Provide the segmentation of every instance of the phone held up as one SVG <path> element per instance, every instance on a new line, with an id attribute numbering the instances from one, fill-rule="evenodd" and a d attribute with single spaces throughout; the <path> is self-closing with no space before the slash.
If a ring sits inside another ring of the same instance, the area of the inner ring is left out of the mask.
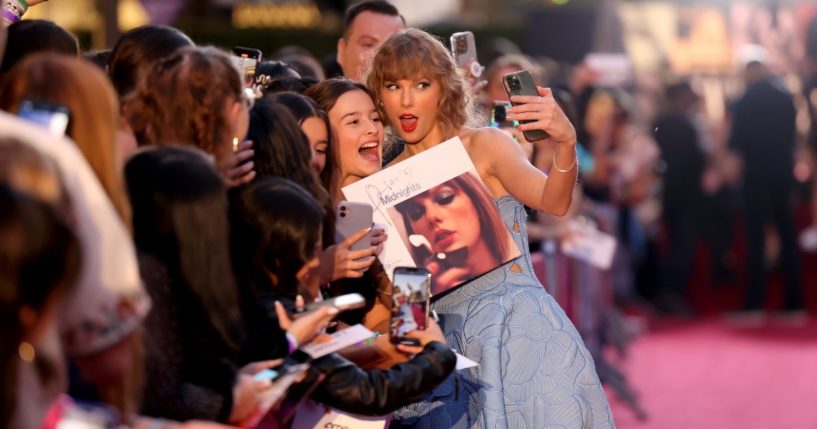
<path id="1" fill-rule="evenodd" d="M 484 69 L 479 63 L 477 59 L 477 52 L 473 33 L 469 31 L 453 33 L 450 38 L 451 50 L 455 61 L 459 67 L 469 73 L 471 77 L 476 78 L 480 77 Z"/>
<path id="2" fill-rule="evenodd" d="M 17 115 L 21 118 L 49 130 L 53 134 L 57 136 L 62 136 L 66 133 L 70 118 L 69 109 L 66 107 L 58 104 L 47 102 L 27 100 L 22 100 L 17 111 Z"/>
<path id="3" fill-rule="evenodd" d="M 232 50 L 233 60 L 242 72 L 243 81 L 246 88 L 252 88 L 254 81 L 257 67 L 262 59 L 262 52 L 258 49 L 242 47 L 234 47 Z"/>
<path id="4" fill-rule="evenodd" d="M 365 228 L 371 228 L 373 225 L 373 206 L 367 203 L 346 201 L 341 201 L 336 208 L 335 243 L 340 243 L 361 230 Z M 370 234 L 351 245 L 351 250 L 361 250 L 371 246 L 371 236 Z"/>
<path id="5" fill-rule="evenodd" d="M 539 96 L 536 85 L 531 75 L 528 71 L 523 70 L 505 75 L 502 80 L 503 85 L 509 97 L 516 96 Z M 529 130 L 523 132 L 525 139 L 531 142 L 549 138 L 549 135 L 544 130 Z M 519 123 L 526 123 L 535 122 L 534 120 L 523 120 Z M 514 106 L 520 103 L 513 103 Z"/>
<path id="6" fill-rule="evenodd" d="M 390 341 L 394 344 L 402 344 L 415 346 L 419 345 L 419 340 L 405 337 L 409 332 L 417 330 L 425 330 L 428 324 L 431 293 L 431 274 L 426 268 L 398 267 L 394 271 L 393 280 L 392 303 L 390 322 Z"/>

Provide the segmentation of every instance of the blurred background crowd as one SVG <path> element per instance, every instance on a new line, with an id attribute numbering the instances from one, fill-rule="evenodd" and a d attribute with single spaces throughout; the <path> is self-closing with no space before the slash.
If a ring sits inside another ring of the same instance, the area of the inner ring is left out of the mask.
<path id="1" fill-rule="evenodd" d="M 576 129 L 579 175 L 570 212 L 562 218 L 529 211 L 528 226 L 532 264 L 540 281 L 570 317 L 593 356 L 619 427 L 768 427 L 779 415 L 764 408 L 791 406 L 785 427 L 816 427 L 817 415 L 801 399 L 780 406 L 771 397 L 804 398 L 817 392 L 807 357 L 817 357 L 817 326 L 811 316 L 817 305 L 817 3 L 805 0 L 393 0 L 408 27 L 422 28 L 446 41 L 454 31 L 473 31 L 484 81 L 474 85 L 479 125 L 497 125 L 495 101 L 509 101 L 500 79 L 508 73 L 528 69 L 539 86 L 549 87 Z M 276 117 L 285 91 L 302 92 L 317 83 L 340 75 L 362 81 L 357 67 L 391 31 L 376 22 L 363 29 L 345 27 L 344 14 L 353 1 L 305 0 L 54 0 L 32 6 L 21 21 L 8 26 L 8 42 L 0 67 L 0 108 L 15 114 L 22 99 L 55 97 L 72 111 L 70 133 L 82 154 L 51 154 L 61 159 L 84 155 L 92 169 L 50 184 L 54 163 L 17 141 L 28 131 L 0 130 L 0 200 L 4 240 L 35 240 L 44 228 L 65 228 L 34 202 L 21 203 L 13 185 L 19 182 L 48 201 L 82 207 L 69 222 L 86 223 L 85 233 L 106 236 L 90 254 L 99 277 L 118 276 L 118 287 L 131 280 L 134 288 L 119 292 L 117 325 L 104 312 L 79 321 L 64 351 L 79 358 L 71 367 L 72 395 L 114 403 L 120 411 L 186 420 L 185 413 L 166 415 L 150 396 L 168 387 L 147 383 L 141 408 L 127 392 L 134 387 L 117 375 L 145 357 L 147 379 L 187 366 L 149 353 L 174 348 L 182 336 L 194 336 L 201 311 L 174 313 L 175 301 L 194 299 L 205 312 L 222 311 L 212 324 L 218 341 L 201 341 L 184 347 L 239 356 L 232 361 L 246 363 L 283 354 L 235 347 L 233 331 L 241 331 L 231 305 L 245 309 L 246 296 L 222 296 L 209 286 L 220 276 L 219 257 L 239 268 L 238 250 L 181 260 L 162 249 L 204 246 L 220 237 L 197 237 L 195 222 L 208 222 L 206 211 L 227 207 L 219 175 L 197 164 L 197 154 L 179 148 L 130 157 L 136 147 L 169 137 L 196 140 L 150 106 L 177 103 L 180 115 L 188 112 L 178 85 L 210 86 L 213 101 L 234 97 L 214 53 L 195 59 L 210 68 L 181 76 L 183 84 L 146 70 L 183 46 L 250 47 L 264 52 L 255 76 L 259 97 L 250 111 L 250 136 L 273 131 L 253 129 L 260 114 Z M 306 209 L 327 207 L 335 196 L 314 177 L 303 180 L 286 173 L 286 160 L 255 160 L 273 169 L 263 173 L 205 143 L 196 146 L 213 156 L 228 187 L 254 180 L 255 174 L 288 177 L 316 197 Z M 162 285 L 186 275 L 192 288 L 183 297 L 151 289 L 152 317 L 137 290 L 139 270 L 159 276 L 144 282 Z M 42 261 L 60 267 L 37 281 L 56 284 L 64 295 L 76 280 L 80 262 L 45 254 Z M 193 390 L 189 395 L 199 406 L 211 400 L 212 420 L 235 423 L 242 412 L 224 398 Z M 532 164 L 546 173 L 553 168 L 555 145 L 547 140 L 530 143 L 519 139 Z M 108 198 L 121 225 L 95 224 L 99 198 Z M 133 258 L 118 242 L 135 233 L 140 266 L 118 266 L 118 258 Z M 300 201 L 287 184 L 267 183 L 245 192 L 270 193 Z M 175 326 L 164 335 L 149 331 L 146 349 L 122 345 L 144 341 L 135 326 L 145 319 L 149 330 Z M 435 333 L 424 336 L 422 358 L 444 360 L 451 357 L 433 347 Z M 231 221 L 267 208 L 239 204 L 231 196 Z M 259 137 L 253 143 L 232 142 L 235 153 L 260 155 Z M 219 362 L 204 362 L 198 369 L 229 379 Z M 207 190 L 173 189 L 186 180 L 212 184 Z M 204 212 L 198 217 L 166 202 L 179 199 Z M 138 32 L 146 26 L 170 26 L 160 37 Z M 71 298 L 73 306 L 96 302 L 95 293 Z M 168 92 L 148 95 L 137 89 L 146 83 Z M 338 392 L 320 392 L 320 398 L 336 407 Z M 61 246 L 76 246 L 67 233 L 55 232 Z M 203 280 L 188 263 L 209 264 Z M 394 402 L 374 410 L 384 414 L 406 404 Z M 43 51 L 83 58 L 83 62 L 62 60 Z M 50 291 L 39 291 L 39 307 L 45 308 Z M 181 225 L 165 220 L 175 216 L 191 216 Z M 235 385 L 236 399 L 252 387 Z M 100 349 L 119 353 L 95 360 Z M 283 326 L 278 347 L 288 348 Z M 295 333 L 297 343 L 316 333 Z M 20 338 L 9 349 L 16 360 Z M 169 310 L 155 314 L 167 298 Z M 187 168 L 168 168 L 183 159 Z M 399 153 L 399 141 L 386 148 Z M 95 175 L 101 185 L 87 185 Z M 10 234 L 28 228 L 23 237 Z"/>

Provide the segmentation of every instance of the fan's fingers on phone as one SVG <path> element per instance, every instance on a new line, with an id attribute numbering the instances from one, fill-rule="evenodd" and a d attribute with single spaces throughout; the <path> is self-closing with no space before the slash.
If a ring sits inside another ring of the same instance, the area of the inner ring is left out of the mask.
<path id="1" fill-rule="evenodd" d="M 371 256 L 359 261 L 354 260 L 349 263 L 347 267 L 352 270 L 361 271 L 369 268 L 375 260 L 374 256 Z"/>
<path id="2" fill-rule="evenodd" d="M 348 269 L 345 274 L 344 278 L 359 278 L 363 276 L 363 271 L 358 270 Z"/>
<path id="3" fill-rule="evenodd" d="M 341 243 L 347 248 L 349 247 L 366 236 L 369 232 L 371 228 L 364 228 L 355 233 L 351 235 L 345 240 Z"/>
<path id="4" fill-rule="evenodd" d="M 368 247 L 364 249 L 356 250 L 350 250 L 347 254 L 347 259 L 351 260 L 355 260 L 365 258 L 373 258 L 375 254 L 375 246 L 371 247 Z"/>
<path id="5" fill-rule="evenodd" d="M 396 347 L 400 352 L 409 355 L 414 355 L 419 353 L 423 351 L 423 347 L 417 346 L 411 346 L 402 344 L 398 344 Z"/>
<path id="6" fill-rule="evenodd" d="M 374 237 L 373 236 L 371 240 L 371 244 L 374 248 L 380 245 L 386 241 L 388 237 L 386 234 L 385 234 Z"/>

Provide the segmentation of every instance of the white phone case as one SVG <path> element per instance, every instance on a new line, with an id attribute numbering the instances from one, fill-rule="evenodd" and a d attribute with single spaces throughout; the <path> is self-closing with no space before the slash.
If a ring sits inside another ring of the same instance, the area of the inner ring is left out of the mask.
<path id="1" fill-rule="evenodd" d="M 358 202 L 343 201 L 338 204 L 336 211 L 335 244 L 339 243 L 347 239 L 347 238 L 365 228 L 371 228 L 373 225 L 373 209 L 370 204 Z M 371 246 L 371 237 L 370 234 L 352 245 L 350 250 L 357 250 L 364 249 Z"/>

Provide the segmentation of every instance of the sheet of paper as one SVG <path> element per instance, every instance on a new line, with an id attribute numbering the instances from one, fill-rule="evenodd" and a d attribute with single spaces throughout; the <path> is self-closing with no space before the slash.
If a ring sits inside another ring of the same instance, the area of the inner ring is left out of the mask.
<path id="1" fill-rule="evenodd" d="M 336 332 L 330 335 L 331 340 L 327 342 L 317 343 L 309 343 L 300 348 L 307 353 L 315 359 L 343 349 L 371 338 L 376 334 L 362 325 L 359 324 Z"/>
<path id="2" fill-rule="evenodd" d="M 456 352 L 456 370 L 461 370 L 466 369 L 477 366 L 478 363 Z"/>
<path id="3" fill-rule="evenodd" d="M 598 230 L 594 227 L 574 221 L 570 226 L 570 232 L 567 236 L 561 243 L 561 250 L 568 256 L 574 257 L 598 268 L 604 270 L 609 269 L 612 263 L 617 242 L 614 236 Z"/>

